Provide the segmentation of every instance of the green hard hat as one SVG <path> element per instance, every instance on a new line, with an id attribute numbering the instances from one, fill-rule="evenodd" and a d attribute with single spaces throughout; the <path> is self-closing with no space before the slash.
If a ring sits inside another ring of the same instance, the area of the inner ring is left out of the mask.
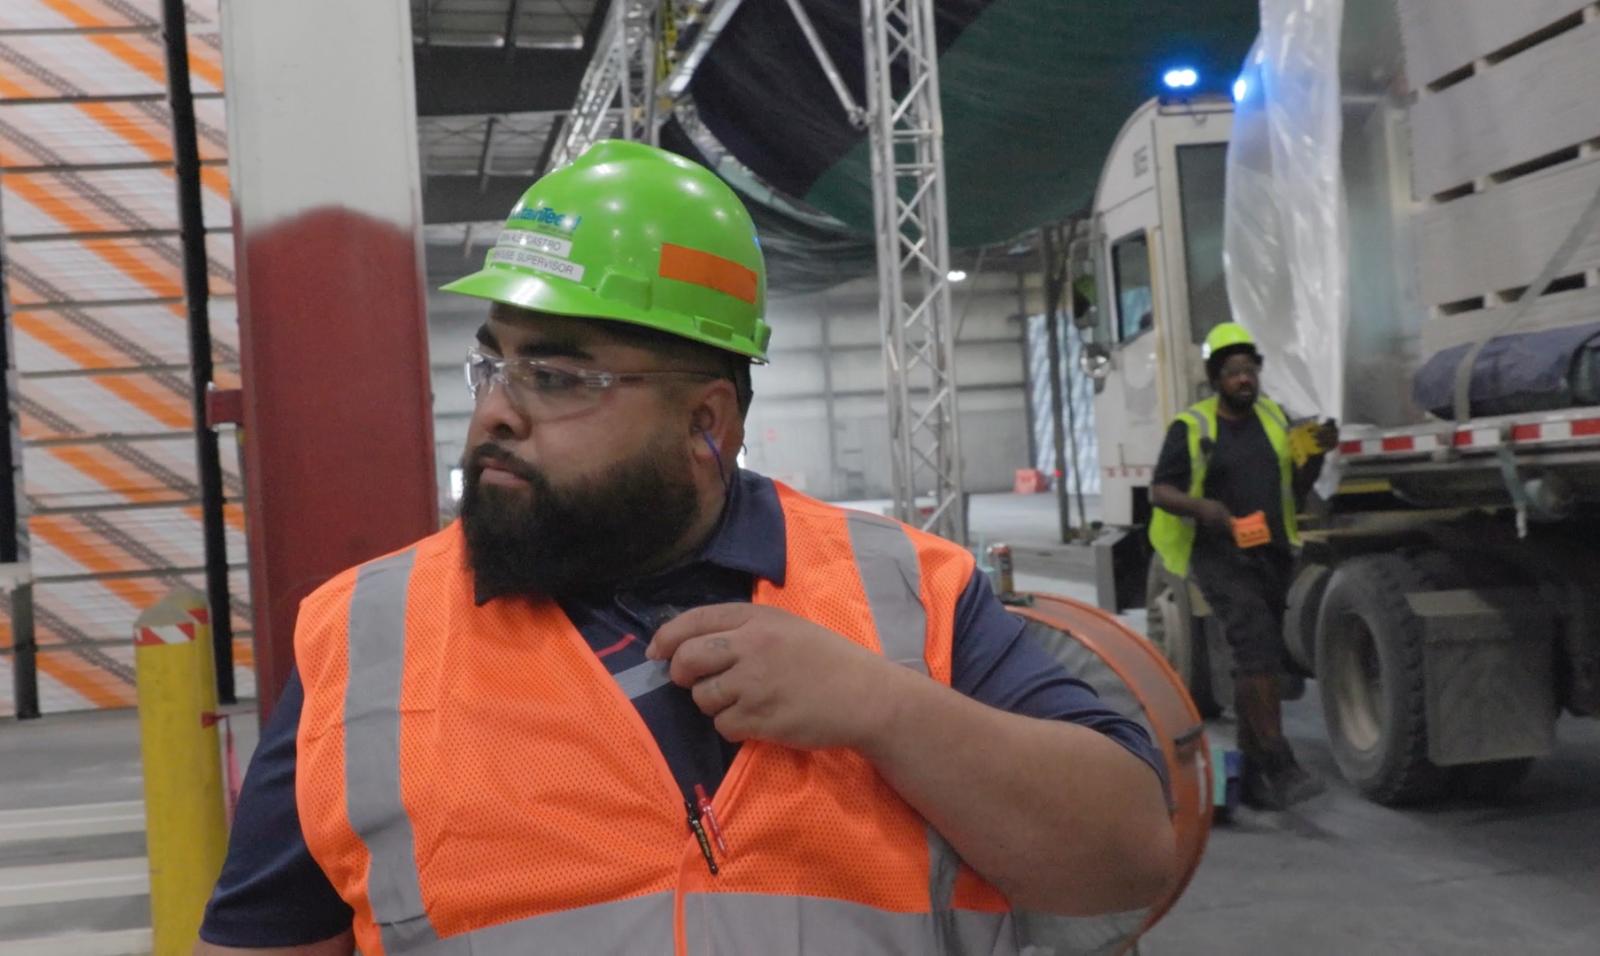
<path id="1" fill-rule="evenodd" d="M 1202 348 L 1202 359 L 1208 360 L 1211 356 L 1224 349 L 1239 346 L 1257 347 L 1254 338 L 1244 326 L 1233 322 L 1223 322 L 1212 328 L 1207 335 Z"/>
<path id="2" fill-rule="evenodd" d="M 444 286 L 443 290 L 542 312 L 632 323 L 764 361 L 771 332 L 764 319 L 766 286 L 764 259 L 751 217 L 731 188 L 707 168 L 670 152 L 637 142 L 609 140 L 595 143 L 574 162 L 535 181 L 513 210 L 481 270 Z"/>

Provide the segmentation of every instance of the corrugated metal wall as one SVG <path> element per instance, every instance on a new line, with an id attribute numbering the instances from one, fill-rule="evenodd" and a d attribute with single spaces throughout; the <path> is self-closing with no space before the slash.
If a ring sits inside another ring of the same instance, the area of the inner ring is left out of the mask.
<path id="1" fill-rule="evenodd" d="M 203 589 L 203 544 L 194 448 L 182 267 L 158 0 L 5 0 L 0 5 L 0 213 L 16 375 L 12 396 L 21 431 L 26 543 L 32 561 L 40 696 L 44 712 L 132 705 L 134 693 L 130 637 L 135 617 L 180 580 Z M 216 0 L 190 4 L 191 62 L 203 171 L 218 387 L 237 386 L 238 352 L 221 62 Z M 234 438 L 224 433 L 222 445 L 239 695 L 252 693 L 242 496 Z M 10 660 L 0 653 L 0 714 L 12 712 Z M 10 646 L 8 607 L 0 643 Z"/>

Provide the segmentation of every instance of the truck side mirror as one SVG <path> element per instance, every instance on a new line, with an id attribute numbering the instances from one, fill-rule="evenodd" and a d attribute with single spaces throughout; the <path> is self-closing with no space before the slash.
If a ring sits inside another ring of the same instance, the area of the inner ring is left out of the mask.
<path id="1" fill-rule="evenodd" d="M 1071 314 L 1075 327 L 1086 332 L 1096 330 L 1100 319 L 1097 307 L 1098 294 L 1092 244 L 1083 236 L 1070 242 L 1068 249 L 1068 267 Z"/>

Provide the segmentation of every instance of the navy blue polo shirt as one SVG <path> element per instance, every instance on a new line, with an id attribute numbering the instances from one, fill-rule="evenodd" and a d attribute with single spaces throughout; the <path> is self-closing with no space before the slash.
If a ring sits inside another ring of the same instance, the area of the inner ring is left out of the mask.
<path id="1" fill-rule="evenodd" d="M 656 628 L 683 610 L 709 604 L 750 601 L 757 578 L 782 585 L 787 568 L 785 522 L 773 483 L 753 472 L 737 473 L 720 524 L 698 557 L 681 567 L 621 588 L 602 603 L 565 602 L 561 605 L 588 643 L 632 698 L 687 798 L 698 783 L 714 793 L 740 746 L 718 736 L 712 721 L 695 707 L 689 692 L 663 679 L 662 668 L 643 657 Z M 225 866 L 206 912 L 200 935 L 211 944 L 242 948 L 306 945 L 338 935 L 350 926 L 352 914 L 308 852 L 300 824 L 294 790 L 297 728 L 304 692 L 295 672 L 261 737 L 243 786 Z M 959 601 L 953 641 L 952 687 L 992 707 L 1037 718 L 1068 721 L 1105 733 L 1162 774 L 1161 758 L 1142 726 L 1117 714 L 1022 631 L 1022 620 L 1006 611 L 976 571 Z"/>

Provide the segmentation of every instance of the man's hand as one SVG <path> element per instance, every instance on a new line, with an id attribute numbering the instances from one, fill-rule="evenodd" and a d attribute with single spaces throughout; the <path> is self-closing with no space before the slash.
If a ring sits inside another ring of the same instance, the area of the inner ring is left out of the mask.
<path id="1" fill-rule="evenodd" d="M 886 726 L 893 682 L 916 675 L 832 631 L 780 609 L 748 604 L 721 604 L 693 609 L 675 618 L 658 631 L 646 651 L 648 658 L 669 661 L 672 682 L 690 689 L 697 706 L 714 720 L 717 731 L 729 741 L 766 740 L 799 749 L 862 748 L 876 729 Z"/>
<path id="2" fill-rule="evenodd" d="M 1340 442 L 1340 431 L 1336 420 L 1327 418 L 1318 428 L 1315 433 L 1317 443 L 1322 452 L 1326 453 L 1337 448 Z"/>
<path id="3" fill-rule="evenodd" d="M 689 611 L 660 628 L 646 652 L 655 660 L 670 660 L 673 682 L 692 689 L 697 705 L 714 716 L 718 731 L 731 740 L 762 739 L 799 749 L 848 747 L 867 758 L 894 791 L 951 843 L 960 856 L 1020 907 L 1076 915 L 1120 912 L 1153 904 L 1176 878 L 1171 823 L 1157 778 L 1143 762 L 1096 729 L 1006 713 L 986 705 L 851 642 L 839 634 L 776 608 L 727 603 Z"/>
<path id="4" fill-rule="evenodd" d="M 1194 516 L 1200 524 L 1219 531 L 1231 532 L 1233 516 L 1226 507 L 1217 501 L 1209 499 L 1195 499 L 1193 510 Z"/>

